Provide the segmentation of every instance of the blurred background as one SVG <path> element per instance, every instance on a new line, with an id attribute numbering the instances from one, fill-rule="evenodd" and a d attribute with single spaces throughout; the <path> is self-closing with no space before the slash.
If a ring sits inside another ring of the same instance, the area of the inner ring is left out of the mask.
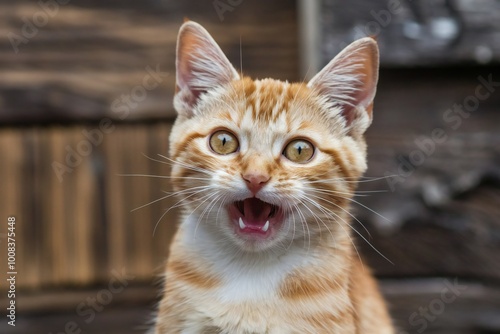
<path id="1" fill-rule="evenodd" d="M 169 130 L 176 115 L 171 103 L 175 84 L 175 45 L 177 32 L 185 16 L 204 25 L 238 69 L 241 56 L 244 73 L 255 78 L 270 77 L 297 82 L 311 77 L 347 44 L 365 35 L 377 38 L 381 52 L 381 71 L 373 124 L 367 133 L 369 169 L 360 189 L 381 191 L 358 199 L 353 210 L 370 232 L 369 236 L 357 221 L 353 225 L 390 263 L 359 237 L 358 248 L 379 278 L 400 333 L 500 333 L 500 1 L 492 0 L 349 0 L 278 0 L 274 1 L 224 0 L 206 1 L 142 0 L 75 0 L 1 1 L 0 6 L 0 249 L 0 333 L 142 333 L 147 326 L 161 291 L 160 277 L 176 222 L 175 209 L 162 216 L 176 201 L 168 199 L 131 211 L 160 197 L 170 190 L 167 180 L 122 174 L 169 175 L 168 165 L 155 161 L 159 154 L 167 154 Z M 16 249 L 16 327 L 9 325 L 5 312 L 10 304 L 8 274 L 8 217 L 15 217 Z"/>

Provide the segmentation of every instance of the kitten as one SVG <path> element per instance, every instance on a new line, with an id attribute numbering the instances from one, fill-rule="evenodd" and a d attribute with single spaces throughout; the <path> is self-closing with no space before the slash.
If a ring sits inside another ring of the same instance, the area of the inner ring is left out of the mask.
<path id="1" fill-rule="evenodd" d="M 180 29 L 177 48 L 177 89 L 174 102 L 178 115 L 170 137 L 173 185 L 183 209 L 182 222 L 172 244 L 166 271 L 166 285 L 156 321 L 155 333 L 222 333 L 226 334 L 277 333 L 393 333 L 392 325 L 377 287 L 367 268 L 362 266 L 352 243 L 349 207 L 358 179 L 366 169 L 366 147 L 363 134 L 372 121 L 372 110 L 378 76 L 378 47 L 374 40 L 366 38 L 353 42 L 307 83 L 289 83 L 271 79 L 253 80 L 238 73 L 206 30 L 196 22 L 188 21 Z"/>

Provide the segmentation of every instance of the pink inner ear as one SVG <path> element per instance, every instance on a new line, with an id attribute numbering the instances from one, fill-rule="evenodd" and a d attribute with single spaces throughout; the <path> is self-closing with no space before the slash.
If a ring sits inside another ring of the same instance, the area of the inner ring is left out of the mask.
<path id="1" fill-rule="evenodd" d="M 240 77 L 215 41 L 202 26 L 192 21 L 187 21 L 181 28 L 179 33 L 177 49 L 177 59 L 176 63 L 177 69 L 177 94 L 181 96 L 184 103 L 191 108 L 196 104 L 201 94 L 208 90 L 225 84 Z"/>
<path id="2" fill-rule="evenodd" d="M 372 110 L 375 86 L 372 80 L 363 80 L 359 85 L 358 90 L 352 92 L 351 97 L 352 103 L 341 103 L 342 107 L 342 115 L 346 120 L 347 125 L 351 125 L 356 118 L 356 114 L 354 109 L 358 106 L 363 107 L 371 120 L 372 116 Z M 358 75 L 366 76 L 363 73 Z"/>
<path id="3" fill-rule="evenodd" d="M 200 37 L 195 35 L 198 33 L 191 28 L 183 26 L 179 34 L 177 49 L 177 57 L 176 66 L 177 74 L 176 72 L 177 86 L 179 90 L 189 89 L 194 93 L 190 83 L 193 81 L 194 62 L 198 52 L 202 52 L 204 45 L 200 41 Z M 197 97 L 200 94 L 192 94 Z"/>
<path id="4" fill-rule="evenodd" d="M 346 120 L 346 125 L 349 126 L 351 125 L 355 117 L 354 116 L 353 107 L 346 105 L 345 104 L 342 108 L 342 112 L 341 113 L 342 117 Z"/>
<path id="5" fill-rule="evenodd" d="M 378 76 L 378 48 L 375 41 L 370 38 L 364 38 L 354 42 L 345 49 L 328 64 L 309 82 L 308 86 L 317 90 L 319 94 L 327 98 L 334 105 L 342 106 L 342 115 L 345 119 L 348 127 L 361 115 L 356 112 L 357 109 L 364 110 L 371 120 L 372 114 L 373 99 L 375 95 Z"/>

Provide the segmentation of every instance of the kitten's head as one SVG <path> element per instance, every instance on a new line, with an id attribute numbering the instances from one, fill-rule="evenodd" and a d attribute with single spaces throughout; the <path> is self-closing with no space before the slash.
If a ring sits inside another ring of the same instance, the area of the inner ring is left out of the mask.
<path id="1" fill-rule="evenodd" d="M 177 49 L 177 87 L 174 104 L 179 115 L 171 133 L 170 155 L 175 162 L 172 172 L 174 188 L 182 196 L 185 209 L 209 233 L 228 243 L 248 251 L 260 251 L 276 247 L 285 247 L 299 240 L 313 242 L 322 234 L 330 235 L 349 230 L 346 210 L 357 180 L 366 168 L 366 151 L 363 134 L 372 121 L 372 108 L 378 76 L 378 47 L 371 37 L 358 40 L 347 47 L 307 83 L 289 83 L 271 79 L 253 80 L 242 76 L 235 70 L 217 44 L 203 27 L 190 21 L 181 26 Z"/>

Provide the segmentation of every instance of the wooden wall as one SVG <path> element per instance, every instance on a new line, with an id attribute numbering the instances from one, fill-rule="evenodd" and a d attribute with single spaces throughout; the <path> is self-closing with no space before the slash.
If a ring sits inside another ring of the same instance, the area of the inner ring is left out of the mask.
<path id="1" fill-rule="evenodd" d="M 269 2 L 263 1 L 236 1 L 225 11 L 217 10 L 213 1 L 151 1 L 117 0 L 105 1 L 85 0 L 59 1 L 56 14 L 46 14 L 38 2 L 23 0 L 13 2 L 5 0 L 0 2 L 0 29 L 5 37 L 0 40 L 0 69 L 2 76 L 0 84 L 0 121 L 13 123 L 96 120 L 106 116 L 118 120 L 129 120 L 160 119 L 174 116 L 171 102 L 175 82 L 175 44 L 178 30 L 184 19 L 188 18 L 203 24 L 211 33 L 238 69 L 242 68 L 244 73 L 257 77 L 272 77 L 291 80 L 298 80 L 297 22 L 294 1 L 282 0 Z M 147 99 L 133 102 L 126 117 L 119 111 L 122 94 L 131 95 L 149 73 L 147 68 L 158 69 L 161 73 L 159 86 L 147 92 Z M 29 26 L 36 30 L 32 33 Z"/>
<path id="2" fill-rule="evenodd" d="M 374 111 L 374 121 L 367 134 L 369 165 L 368 176 L 376 178 L 363 180 L 359 189 L 382 192 L 356 199 L 362 204 L 353 204 L 356 216 L 370 231 L 371 235 L 366 234 L 359 223 L 353 224 L 370 243 L 359 239 L 359 246 L 377 275 L 381 277 L 388 300 L 392 303 L 393 317 L 404 333 L 487 333 L 500 331 L 500 241 L 499 237 L 500 217 L 500 115 L 499 72 L 500 52 L 496 40 L 500 10 L 498 2 L 486 1 L 370 1 L 358 0 L 347 3 L 335 0 L 321 1 L 318 19 L 321 23 L 320 36 L 320 63 L 325 64 L 348 43 L 363 36 L 375 37 L 380 47 L 382 67 Z M 445 303 L 441 295 L 451 281 L 462 287 L 452 302 Z"/>
<path id="3" fill-rule="evenodd" d="M 240 36 L 244 72 L 253 76 L 299 80 L 296 8 L 294 1 L 244 1 L 220 17 L 210 1 L 73 1 L 60 6 L 58 14 L 15 52 L 8 38 L 0 39 L 0 207 L 1 219 L 14 214 L 18 221 L 18 284 L 25 318 L 23 332 L 54 331 L 70 319 L 83 322 L 75 313 L 75 306 L 109 281 L 113 270 L 125 269 L 133 278 L 134 287 L 116 298 L 101 318 L 83 328 L 90 333 L 124 333 L 153 309 L 155 275 L 161 271 L 175 223 L 175 211 L 162 219 L 153 237 L 156 222 L 173 202 L 169 199 L 132 212 L 137 207 L 163 196 L 170 190 L 167 179 L 123 176 L 127 174 L 168 175 L 168 165 L 154 160 L 167 151 L 169 130 L 174 116 L 171 100 L 174 89 L 174 65 L 175 37 L 184 15 L 205 25 L 237 67 L 240 61 Z M 498 82 L 498 66 L 470 67 L 475 58 L 456 58 L 455 67 L 446 66 L 446 59 L 410 58 L 397 63 L 385 51 L 374 115 L 374 122 L 367 134 L 369 149 L 369 178 L 385 178 L 362 183 L 361 190 L 383 191 L 358 199 L 362 205 L 352 205 L 357 217 L 372 233 L 365 236 L 392 264 L 383 258 L 364 241 L 358 239 L 358 248 L 378 276 L 400 329 L 412 334 L 420 328 L 409 321 L 413 313 L 439 299 L 446 282 L 457 280 L 468 288 L 427 326 L 424 333 L 492 333 L 500 331 L 500 243 L 499 239 L 500 163 L 500 101 L 497 87 L 469 113 L 455 129 L 445 116 L 449 109 L 474 97 L 481 77 Z M 36 2 L 26 1 L 0 1 L 0 31 L 20 34 L 25 21 L 41 10 Z M 159 66 L 162 75 L 158 87 L 147 91 L 146 98 L 127 110 L 127 118 L 115 107 L 142 85 L 149 69 Z M 435 144 L 432 153 L 426 154 L 418 143 L 424 136 L 430 137 L 435 129 L 443 129 L 447 139 Z M 425 160 L 405 175 L 401 175 L 401 159 L 407 160 L 423 151 Z M 323 12 L 322 23 L 334 27 L 333 13 L 341 15 L 339 1 L 324 1 L 337 9 Z M 336 52 L 325 43 L 321 54 L 325 63 Z M 70 167 L 60 178 L 54 170 L 54 161 Z M 86 155 L 89 132 L 95 143 Z M 70 156 L 72 166 L 65 161 L 72 150 L 86 153 Z M 10 329 L 0 322 L 0 332 L 8 334 Z M 360 8 L 349 9 L 348 13 L 365 13 Z M 391 40 L 381 32 L 381 44 Z M 0 224 L 0 236 L 5 233 L 6 224 Z M 5 268 L 5 258 L 0 255 L 0 267 Z M 492 22 L 473 21 L 482 27 Z M 353 226 L 363 234 L 358 223 Z"/>
<path id="4" fill-rule="evenodd" d="M 18 279 L 19 288 L 32 288 L 87 285 L 108 280 L 110 270 L 125 267 L 140 280 L 149 280 L 157 274 L 167 254 L 168 243 L 174 227 L 175 214 L 165 216 L 153 238 L 154 225 L 170 202 L 130 212 L 134 208 L 160 197 L 168 188 L 161 179 L 123 177 L 117 174 L 132 173 L 168 175 L 168 166 L 148 159 L 143 154 L 157 160 L 157 154 L 167 154 L 169 127 L 175 115 L 172 104 L 175 81 L 175 45 L 178 30 L 185 17 L 197 21 L 208 29 L 238 69 L 254 77 L 274 77 L 291 80 L 298 79 L 297 21 L 294 2 L 285 0 L 270 2 L 234 2 L 223 11 L 211 1 L 76 1 L 50 2 L 52 7 L 46 8 L 33 1 L 0 1 L 0 29 L 6 37 L 0 40 L 0 138 L 2 157 L 0 175 L 3 190 L 0 195 L 0 212 L 17 217 L 20 236 L 18 258 L 21 274 Z M 1 255 L 0 266 L 4 266 L 6 259 Z"/>
<path id="5" fill-rule="evenodd" d="M 318 20 L 321 24 L 320 50 L 323 62 L 337 53 L 351 41 L 366 36 L 376 37 L 380 48 L 382 65 L 387 66 L 440 66 L 482 64 L 500 63 L 500 46 L 497 39 L 500 32 L 500 5 L 499 1 L 481 0 L 470 1 L 464 0 L 446 0 L 442 1 L 428 0 L 418 1 L 352 0 L 348 2 L 333 0 L 322 0 Z"/>
<path id="6" fill-rule="evenodd" d="M 17 258 L 19 274 L 17 284 L 19 289 L 78 285 L 82 286 L 107 281 L 111 270 L 120 270 L 124 268 L 139 280 L 151 280 L 165 259 L 169 240 L 175 227 L 174 213 L 161 220 L 154 236 L 153 230 L 163 211 L 175 203 L 168 199 L 156 205 L 151 205 L 134 212 L 130 211 L 166 194 L 162 191 L 169 191 L 168 182 L 160 178 L 122 176 L 126 174 L 169 175 L 169 164 L 158 162 L 164 160 L 157 154 L 166 154 L 170 124 L 162 122 L 153 124 L 113 125 L 107 133 L 101 132 L 101 144 L 91 146 L 83 131 L 99 131 L 92 125 L 38 127 L 7 129 L 0 129 L 0 147 L 3 157 L 0 164 L 0 174 L 4 176 L 0 204 L 0 212 L 16 216 L 18 248 Z M 0 265 L 6 268 L 6 258 L 2 255 Z M 84 147 L 90 147 L 90 155 L 85 152 Z M 5 223 L 1 231 L 6 231 Z"/>
<path id="7" fill-rule="evenodd" d="M 3 220 L 13 214 L 17 219 L 17 282 L 18 322 L 15 328 L 0 321 L 0 333 L 60 332 L 74 323 L 86 333 L 135 333 L 147 320 L 154 308 L 154 300 L 161 288 L 157 285 L 168 251 L 169 240 L 175 228 L 175 209 L 160 221 L 153 236 L 155 225 L 162 215 L 174 202 L 166 200 L 133 212 L 131 210 L 165 195 L 171 188 L 160 178 L 121 176 L 129 173 L 169 175 L 169 165 L 152 160 L 167 152 L 169 130 L 175 114 L 172 105 L 175 76 L 175 44 L 178 30 L 185 17 L 197 21 L 209 30 L 233 63 L 247 75 L 263 78 L 268 76 L 291 80 L 298 80 L 298 49 L 295 1 L 234 1 L 226 12 L 218 12 L 212 1 L 55 0 L 60 5 L 47 11 L 38 2 L 1 0 L 0 5 L 0 131 L 0 212 Z M 106 287 L 117 271 L 134 278 L 123 292 L 113 296 L 113 301 L 97 319 L 88 323 L 75 312 L 77 306 Z M 71 150 L 83 150 L 79 160 L 72 156 L 70 169 L 59 178 L 53 168 L 53 161 L 70 166 L 65 160 Z M 3 254 L 6 223 L 0 225 L 0 242 Z M 0 305 L 6 305 L 5 284 L 0 284 Z M 85 131 L 95 135 L 89 150 Z M 1 255 L 0 267 L 6 268 L 6 257 Z M 153 89 L 147 89 L 144 80 L 155 83 Z M 0 276 L 4 283 L 5 270 Z"/>
<path id="8" fill-rule="evenodd" d="M 440 295 L 448 282 L 455 280 L 466 287 L 454 301 L 446 305 L 442 313 L 431 314 L 433 321 L 427 321 L 426 333 L 484 333 L 500 331 L 500 238 L 500 177 L 500 95 L 496 91 L 469 112 L 463 107 L 468 116 L 450 122 L 450 108 L 468 103 L 482 84 L 480 77 L 500 81 L 498 67 L 456 67 L 446 68 L 382 70 L 374 111 L 374 121 L 367 133 L 369 166 L 367 176 L 383 179 L 361 183 L 360 189 L 380 192 L 356 199 L 372 210 L 353 204 L 357 218 L 369 228 L 372 236 L 365 235 L 372 245 L 392 262 L 385 260 L 364 241 L 359 241 L 360 248 L 377 275 L 384 278 L 385 290 L 393 304 L 393 315 L 399 325 L 409 333 L 417 333 L 422 327 L 421 316 L 409 318 L 432 302 L 434 308 L 441 299 Z M 432 139 L 436 129 L 443 132 L 438 141 Z M 362 234 L 363 228 L 355 222 L 355 226 Z"/>

